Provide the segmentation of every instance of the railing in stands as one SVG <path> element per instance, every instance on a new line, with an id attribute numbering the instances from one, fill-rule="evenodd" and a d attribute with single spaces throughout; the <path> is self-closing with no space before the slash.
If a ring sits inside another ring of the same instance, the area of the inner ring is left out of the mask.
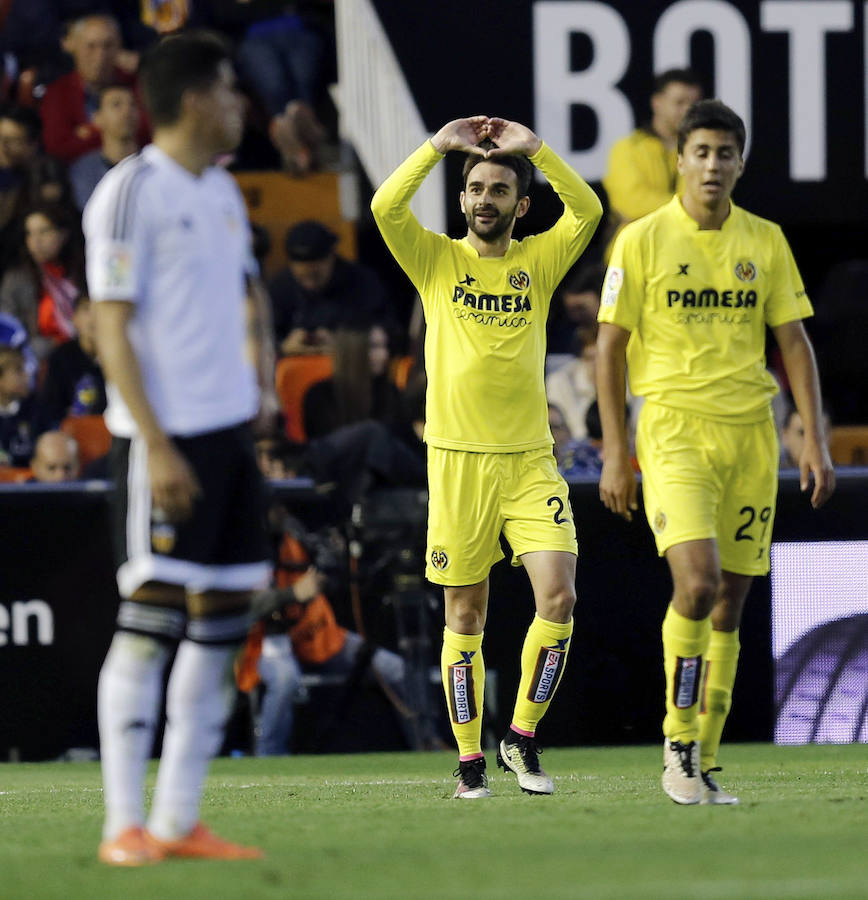
<path id="1" fill-rule="evenodd" d="M 430 137 L 373 4 L 368 0 L 336 0 L 335 9 L 338 64 L 337 101 L 342 137 L 352 145 L 372 184 L 377 187 L 410 152 Z M 425 227 L 438 232 L 446 231 L 444 166 L 438 166 L 428 176 L 411 203 L 415 215 Z"/>

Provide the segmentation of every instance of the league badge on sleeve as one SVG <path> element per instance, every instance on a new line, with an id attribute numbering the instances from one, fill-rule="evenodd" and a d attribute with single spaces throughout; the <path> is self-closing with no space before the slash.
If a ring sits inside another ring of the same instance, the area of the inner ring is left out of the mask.
<path id="1" fill-rule="evenodd" d="M 609 306 L 614 306 L 624 280 L 624 269 L 616 267 L 610 267 L 607 272 L 604 286 L 604 290 L 602 300 L 602 305 Z"/>
<path id="2" fill-rule="evenodd" d="M 116 295 L 122 297 L 130 296 L 134 290 L 133 258 L 130 247 L 126 243 L 112 242 L 101 248 L 101 258 L 98 272 L 102 277 L 102 284 L 98 285 L 98 291 L 101 296 L 107 296 Z"/>

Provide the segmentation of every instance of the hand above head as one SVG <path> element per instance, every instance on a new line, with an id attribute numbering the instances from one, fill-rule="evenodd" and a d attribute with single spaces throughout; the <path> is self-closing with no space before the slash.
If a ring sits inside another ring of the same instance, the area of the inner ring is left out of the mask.
<path id="1" fill-rule="evenodd" d="M 433 146 L 439 153 L 444 154 L 450 151 L 471 152 L 483 155 L 485 151 L 477 146 L 481 140 L 489 136 L 489 117 L 481 115 L 451 121 L 446 124 L 430 139 Z"/>
<path id="2" fill-rule="evenodd" d="M 488 123 L 488 136 L 496 143 L 498 147 L 488 150 L 485 155 L 487 159 L 507 155 L 519 155 L 532 156 L 539 151 L 542 141 L 531 129 L 521 123 L 510 121 L 500 118 L 489 118 Z"/>

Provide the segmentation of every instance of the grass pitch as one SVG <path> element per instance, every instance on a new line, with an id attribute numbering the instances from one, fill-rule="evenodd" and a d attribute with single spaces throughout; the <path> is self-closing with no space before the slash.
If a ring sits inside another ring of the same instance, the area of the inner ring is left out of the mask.
<path id="1" fill-rule="evenodd" d="M 263 861 L 221 863 L 176 860 L 145 869 L 111 869 L 95 861 L 103 807 L 98 764 L 0 764 L 0 896 L 3 900 L 205 898 L 209 900 L 275 898 L 579 898 L 680 897 L 725 898 L 868 897 L 868 748 L 862 745 L 785 748 L 756 744 L 725 746 L 721 783 L 742 798 L 739 807 L 677 807 L 659 789 L 660 747 L 549 749 L 542 760 L 557 785 L 552 798 L 523 795 L 512 778 L 495 769 L 493 752 L 487 753 L 493 798 L 485 801 L 453 801 L 455 756 L 446 752 L 216 760 L 207 783 L 202 817 L 221 835 L 262 846 L 269 856 Z"/>

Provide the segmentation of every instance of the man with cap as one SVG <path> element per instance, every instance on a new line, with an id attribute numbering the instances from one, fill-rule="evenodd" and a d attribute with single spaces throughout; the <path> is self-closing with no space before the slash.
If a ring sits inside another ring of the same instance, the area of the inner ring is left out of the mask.
<path id="1" fill-rule="evenodd" d="M 367 330 L 372 324 L 388 322 L 392 318 L 384 289 L 377 275 L 365 266 L 347 260 L 336 253 L 337 235 L 320 222 L 309 220 L 298 223 L 289 229 L 285 243 L 288 267 L 277 274 L 269 286 L 273 308 L 274 330 L 280 353 L 284 356 L 326 352 L 330 350 L 334 333 L 339 329 Z"/>

